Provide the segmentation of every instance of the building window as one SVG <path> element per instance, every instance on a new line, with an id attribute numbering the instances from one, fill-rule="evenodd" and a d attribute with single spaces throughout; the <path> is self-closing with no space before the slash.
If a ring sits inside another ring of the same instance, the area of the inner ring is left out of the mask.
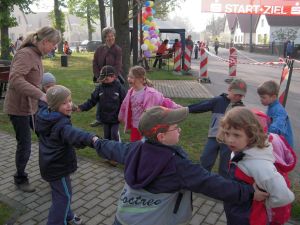
<path id="1" fill-rule="evenodd" d="M 264 19 L 262 19 L 261 23 L 261 27 L 264 27 Z"/>

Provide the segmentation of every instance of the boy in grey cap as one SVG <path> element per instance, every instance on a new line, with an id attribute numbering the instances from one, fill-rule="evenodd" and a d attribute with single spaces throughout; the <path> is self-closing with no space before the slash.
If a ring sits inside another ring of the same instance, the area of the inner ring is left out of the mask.
<path id="1" fill-rule="evenodd" d="M 71 121 L 72 106 L 71 91 L 66 87 L 59 85 L 55 85 L 47 90 L 46 95 L 48 106 L 43 108 L 37 113 L 36 120 L 36 129 L 39 139 L 39 165 L 42 178 L 50 184 L 52 195 L 52 203 L 49 212 L 47 225 L 51 225 L 66 224 L 71 225 L 82 224 L 82 220 L 73 213 L 70 206 L 72 195 L 72 189 L 71 185 L 70 174 L 77 170 L 77 161 L 74 147 L 79 148 L 87 146 L 92 147 L 96 138 L 94 134 L 90 134 L 72 126 Z"/>
<path id="2" fill-rule="evenodd" d="M 200 113 L 212 111 L 211 122 L 208 133 L 208 139 L 204 149 L 200 158 L 200 162 L 203 167 L 211 172 L 219 153 L 220 156 L 219 163 L 219 174 L 225 177 L 229 176 L 228 175 L 228 169 L 231 152 L 225 144 L 219 143 L 217 142 L 216 137 L 219 126 L 219 122 L 226 112 L 227 111 L 236 106 L 244 106 L 242 99 L 246 94 L 247 90 L 247 86 L 244 80 L 240 79 L 234 79 L 229 85 L 227 92 L 213 98 L 194 104 L 188 106 L 190 113 Z"/>
<path id="3" fill-rule="evenodd" d="M 176 145 L 179 141 L 181 130 L 177 124 L 183 121 L 188 115 L 188 108 L 185 107 L 173 110 L 160 106 L 155 106 L 145 111 L 141 117 L 138 128 L 142 135 L 146 138 L 145 142 L 140 141 L 128 143 L 123 143 L 102 139 L 98 139 L 95 143 L 95 147 L 99 155 L 125 165 L 124 172 L 125 184 L 118 202 L 118 206 L 114 225 L 123 225 L 127 224 L 134 225 L 150 225 L 157 224 L 170 225 L 187 224 L 191 218 L 192 214 L 192 192 L 201 193 L 213 198 L 228 202 L 237 202 L 242 203 L 253 199 L 260 200 L 264 200 L 268 194 L 255 189 L 251 186 L 226 179 L 221 176 L 209 172 L 201 166 L 190 161 L 185 150 Z"/>

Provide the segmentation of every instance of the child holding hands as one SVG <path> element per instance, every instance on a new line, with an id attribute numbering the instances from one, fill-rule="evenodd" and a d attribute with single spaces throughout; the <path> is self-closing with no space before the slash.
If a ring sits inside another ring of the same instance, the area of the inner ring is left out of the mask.
<path id="1" fill-rule="evenodd" d="M 93 147 L 94 142 L 97 138 L 95 135 L 85 132 L 72 126 L 71 122 L 72 104 L 71 94 L 70 90 L 63 86 L 59 85 L 56 85 L 47 90 L 46 95 L 48 107 L 41 108 L 36 117 L 36 132 L 38 133 L 39 141 L 39 165 L 42 178 L 50 184 L 52 196 L 52 204 L 49 210 L 48 220 L 47 225 L 73 225 L 82 224 L 82 220 L 74 214 L 70 207 L 72 196 L 72 191 L 70 174 L 77 170 L 77 161 L 74 147 L 78 148 L 88 146 Z"/>
<path id="2" fill-rule="evenodd" d="M 232 152 L 229 172 L 232 179 L 251 184 L 255 182 L 258 187 L 270 194 L 269 198 L 265 202 L 259 202 L 250 200 L 242 204 L 238 203 L 234 203 L 224 202 L 224 208 L 227 219 L 227 224 L 234 225 L 255 225 L 268 224 L 271 213 L 271 209 L 283 206 L 291 203 L 294 199 L 294 195 L 288 187 L 284 178 L 276 169 L 274 165 L 275 159 L 273 153 L 272 145 L 268 141 L 267 137 L 260 123 L 253 113 L 248 109 L 244 107 L 236 107 L 227 112 L 221 122 L 219 132 L 217 136 L 217 140 L 227 145 Z"/>
<path id="3" fill-rule="evenodd" d="M 131 87 L 128 91 L 126 96 L 121 106 L 119 114 L 119 120 L 125 123 L 125 130 L 130 130 L 130 141 L 132 142 L 137 141 L 142 139 L 142 137 L 137 127 L 138 127 L 139 120 L 143 112 L 147 109 L 153 106 L 164 106 L 168 108 L 178 108 L 182 106 L 178 105 L 170 99 L 164 97 L 162 93 L 153 88 L 151 82 L 147 79 L 146 75 L 146 71 L 143 67 L 139 66 L 133 66 L 129 71 L 128 78 L 128 82 Z"/>
<path id="4" fill-rule="evenodd" d="M 253 197 L 257 200 L 264 200 L 269 194 L 254 189 L 255 186 L 249 185 L 226 179 L 216 174 L 208 172 L 201 166 L 190 161 L 184 149 L 176 145 L 179 142 L 181 130 L 178 124 L 188 116 L 188 109 L 184 107 L 176 109 L 170 109 L 160 106 L 155 106 L 145 111 L 142 115 L 138 125 L 138 129 L 145 138 L 145 142 L 139 141 L 131 143 L 123 143 L 102 139 L 96 140 L 95 147 L 98 154 L 110 160 L 114 160 L 121 164 L 125 164 L 124 174 L 125 184 L 118 202 L 118 206 L 114 225 L 123 225 L 127 224 L 134 225 L 172 225 L 187 224 L 190 220 L 192 216 L 192 192 L 201 193 L 220 200 L 233 203 L 240 203 L 252 201 Z"/>
<path id="5" fill-rule="evenodd" d="M 124 88 L 117 79 L 116 72 L 112 66 L 107 65 L 102 68 L 100 72 L 99 81 L 102 83 L 95 87 L 95 91 L 91 94 L 91 98 L 82 104 L 78 106 L 77 111 L 88 111 L 98 103 L 99 105 L 99 113 L 101 120 L 103 124 L 104 138 L 111 140 L 119 141 L 119 123 L 118 116 L 122 102 L 125 97 L 126 93 Z"/>

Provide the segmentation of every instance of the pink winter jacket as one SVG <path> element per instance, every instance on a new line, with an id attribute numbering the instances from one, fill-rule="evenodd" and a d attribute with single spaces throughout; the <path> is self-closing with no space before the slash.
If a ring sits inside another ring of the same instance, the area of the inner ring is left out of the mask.
<path id="1" fill-rule="evenodd" d="M 165 98 L 162 93 L 151 87 L 146 86 L 144 90 L 144 96 L 142 104 L 143 111 L 154 106 L 163 106 L 167 108 L 171 108 L 173 109 L 180 108 L 181 106 L 177 104 L 170 99 L 169 98 Z M 129 124 L 128 121 L 132 121 L 132 118 L 128 118 L 129 115 L 130 117 L 129 108 L 131 96 L 133 92 L 133 88 L 132 88 L 130 89 L 129 89 L 125 98 L 122 103 L 119 113 L 118 117 L 120 122 L 124 122 L 125 125 L 124 128 L 125 131 L 131 128 L 133 124 Z M 136 119 L 136 117 L 140 118 L 141 115 L 133 115 Z M 133 127 L 135 127 L 134 124 Z"/>

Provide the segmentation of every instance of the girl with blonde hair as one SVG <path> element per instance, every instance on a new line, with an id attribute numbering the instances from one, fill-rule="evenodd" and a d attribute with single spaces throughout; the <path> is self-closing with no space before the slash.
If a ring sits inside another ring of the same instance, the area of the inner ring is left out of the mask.
<path id="1" fill-rule="evenodd" d="M 227 224 L 234 225 L 256 225 L 267 224 L 271 215 L 271 209 L 283 206 L 291 203 L 294 199 L 294 195 L 288 187 L 283 177 L 276 169 L 274 164 L 275 160 L 273 153 L 273 149 L 271 144 L 269 144 L 267 135 L 264 131 L 260 123 L 252 111 L 244 107 L 235 107 L 227 112 L 221 122 L 217 138 L 217 140 L 227 145 L 232 152 L 232 155 L 229 167 L 229 174 L 232 179 L 251 184 L 255 183 L 259 189 L 263 190 L 269 193 L 269 197 L 265 202 L 251 201 L 240 204 L 224 202 L 224 208 L 227 219 Z"/>
<path id="2" fill-rule="evenodd" d="M 138 130 L 138 126 L 139 120 L 143 112 L 147 109 L 154 106 L 162 106 L 175 109 L 182 106 L 178 105 L 170 99 L 164 97 L 162 93 L 153 88 L 151 81 L 146 77 L 146 71 L 143 67 L 139 66 L 134 66 L 130 68 L 128 76 L 128 82 L 131 87 L 128 91 L 126 96 L 121 106 L 119 114 L 119 120 L 125 123 L 125 130 L 131 130 L 130 141 L 137 141 L 142 139 L 142 136 Z"/>

